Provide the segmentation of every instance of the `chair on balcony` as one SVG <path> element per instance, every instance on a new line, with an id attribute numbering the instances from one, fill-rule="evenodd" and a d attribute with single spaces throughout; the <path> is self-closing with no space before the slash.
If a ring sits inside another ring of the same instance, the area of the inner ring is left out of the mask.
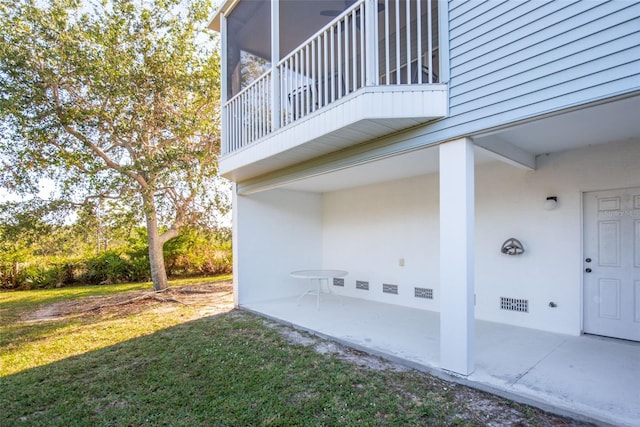
<path id="1" fill-rule="evenodd" d="M 341 85 L 338 81 L 338 75 L 336 72 L 326 80 L 321 76 L 313 83 L 300 86 L 295 89 L 288 94 L 288 100 L 290 108 L 291 122 L 299 119 L 339 99 L 347 94 L 343 77 L 341 81 Z M 327 96 L 325 98 L 325 88 Z"/>
<path id="2" fill-rule="evenodd" d="M 339 75 L 337 72 L 329 75 L 327 80 L 324 79 L 324 76 L 320 76 L 316 83 L 316 92 L 318 95 L 318 106 L 321 107 L 325 106 L 339 99 L 347 94 L 344 77 L 339 80 Z M 327 96 L 325 98 L 325 88 Z M 333 91 L 333 98 L 332 95 L 332 89 Z"/>
<path id="3" fill-rule="evenodd" d="M 412 75 L 411 84 L 419 84 L 417 61 L 412 62 Z M 426 64 L 422 64 L 422 84 L 429 84 L 429 68 Z M 438 83 L 438 76 L 434 71 L 431 75 L 432 79 L 431 83 Z"/>
<path id="4" fill-rule="evenodd" d="M 296 120 L 314 111 L 318 107 L 317 98 L 314 94 L 314 90 L 317 94 L 317 88 L 312 83 L 307 85 L 304 85 L 297 88 L 288 94 L 288 99 L 291 111 L 292 120 Z"/>

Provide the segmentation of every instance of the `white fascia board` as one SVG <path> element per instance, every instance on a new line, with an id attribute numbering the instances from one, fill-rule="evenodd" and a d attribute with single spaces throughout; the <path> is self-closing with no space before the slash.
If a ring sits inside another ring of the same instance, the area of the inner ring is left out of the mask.
<path id="1" fill-rule="evenodd" d="M 226 16 L 236 7 L 240 0 L 225 0 L 220 7 L 218 11 L 212 20 L 208 25 L 208 28 L 213 30 L 217 32 L 221 32 L 220 16 L 224 14 Z"/>

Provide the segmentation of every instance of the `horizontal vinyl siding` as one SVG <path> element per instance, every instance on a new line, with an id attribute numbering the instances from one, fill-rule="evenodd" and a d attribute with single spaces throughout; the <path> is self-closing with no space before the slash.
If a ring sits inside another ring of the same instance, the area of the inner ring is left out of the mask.
<path id="1" fill-rule="evenodd" d="M 450 90 L 450 114 L 446 122 L 460 132 L 472 132 L 607 97 L 612 95 L 640 89 L 640 3 L 622 0 L 609 2 L 595 1 L 537 1 L 523 2 L 510 0 L 503 2 L 452 2 L 450 12 L 450 65 L 451 69 Z"/>

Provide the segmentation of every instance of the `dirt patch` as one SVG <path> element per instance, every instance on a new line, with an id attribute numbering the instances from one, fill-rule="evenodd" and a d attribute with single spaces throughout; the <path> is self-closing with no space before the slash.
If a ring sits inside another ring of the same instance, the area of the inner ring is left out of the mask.
<path id="1" fill-rule="evenodd" d="M 172 287 L 162 292 L 146 291 L 133 291 L 107 296 L 95 296 L 60 302 L 47 305 L 23 317 L 22 322 L 42 322 L 89 315 L 128 315 L 137 314 L 147 310 L 152 310 L 158 312 L 169 312 L 175 310 L 177 305 L 187 305 L 200 309 L 200 315 L 204 316 L 216 314 L 228 311 L 233 308 L 233 293 L 231 281 L 206 283 Z"/>
<path id="2" fill-rule="evenodd" d="M 442 399 L 442 394 L 446 395 L 446 400 L 452 402 L 461 409 L 458 417 L 461 424 L 469 423 L 490 426 L 521 426 L 530 425 L 533 412 L 536 426 L 593 426 L 593 424 L 586 423 L 568 418 L 554 415 L 528 406 L 518 404 L 491 394 L 487 393 L 455 383 L 448 382 L 425 373 L 414 371 L 404 366 L 308 333 L 278 323 L 270 320 L 264 320 L 266 325 L 276 330 L 289 342 L 296 345 L 311 346 L 320 354 L 331 354 L 341 359 L 366 369 L 377 371 L 405 372 L 409 375 L 415 375 L 422 384 L 429 383 L 428 387 L 435 392 L 419 396 L 407 392 L 402 380 L 395 381 L 390 380 L 389 386 L 396 388 L 398 393 L 418 404 L 424 404 L 427 399 Z"/>
<path id="3" fill-rule="evenodd" d="M 378 371 L 391 370 L 399 372 L 409 370 L 406 367 L 383 359 L 358 350 L 347 347 L 331 341 L 325 340 L 316 336 L 270 321 L 264 321 L 268 326 L 275 329 L 288 341 L 293 344 L 297 344 L 305 346 L 313 346 L 315 351 L 321 354 L 332 354 L 341 359 L 372 370 Z"/>

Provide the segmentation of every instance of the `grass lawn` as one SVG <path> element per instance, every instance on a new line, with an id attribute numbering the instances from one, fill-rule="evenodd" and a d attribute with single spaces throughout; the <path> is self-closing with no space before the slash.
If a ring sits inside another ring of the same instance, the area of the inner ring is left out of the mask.
<path id="1" fill-rule="evenodd" d="M 282 328 L 248 313 L 226 309 L 210 317 L 201 304 L 179 302 L 177 298 L 136 300 L 135 304 L 103 306 L 66 317 L 32 321 L 28 314 L 45 308 L 48 304 L 66 302 L 72 304 L 86 297 L 125 295 L 151 287 L 147 284 L 125 285 L 0 293 L 0 425 L 84 426 L 107 425 L 261 426 L 444 425 L 579 425 L 574 422 L 406 369 L 373 369 L 348 360 L 333 352 L 318 353 L 316 346 L 291 343 L 282 332 Z M 186 283 L 172 283 L 177 288 Z"/>

